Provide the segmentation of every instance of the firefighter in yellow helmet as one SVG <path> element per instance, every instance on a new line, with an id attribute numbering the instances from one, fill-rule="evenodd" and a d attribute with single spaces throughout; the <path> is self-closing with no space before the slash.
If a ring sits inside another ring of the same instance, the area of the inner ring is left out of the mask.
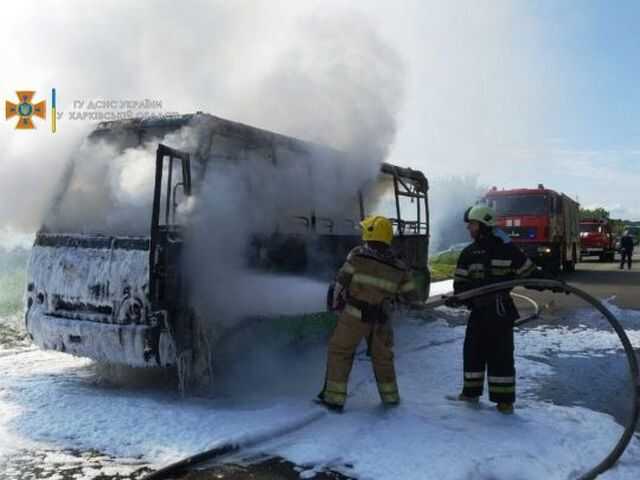
<path id="1" fill-rule="evenodd" d="M 398 405 L 399 395 L 394 366 L 393 343 L 393 333 L 389 318 L 389 306 L 397 299 L 409 302 L 417 300 L 418 296 L 410 270 L 391 250 L 393 231 L 391 222 L 383 216 L 369 216 L 361 222 L 363 245 L 355 248 L 348 254 L 346 261 L 338 272 L 333 292 L 333 309 L 338 312 L 338 321 L 329 343 L 325 383 L 322 391 L 318 396 L 321 403 L 332 410 L 342 411 L 346 400 L 348 380 L 356 350 L 363 337 L 367 341 L 380 397 L 385 406 Z"/>

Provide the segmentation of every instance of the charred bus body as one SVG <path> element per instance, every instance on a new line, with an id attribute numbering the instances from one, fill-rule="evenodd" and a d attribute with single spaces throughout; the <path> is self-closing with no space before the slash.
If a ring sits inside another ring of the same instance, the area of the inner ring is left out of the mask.
<path id="1" fill-rule="evenodd" d="M 199 196 L 207 168 L 216 163 L 241 164 L 250 155 L 278 170 L 280 162 L 298 162 L 311 177 L 320 151 L 322 159 L 330 156 L 340 165 L 344 154 L 328 148 L 208 115 L 199 113 L 160 120 L 138 120 L 102 123 L 91 135 L 92 139 L 118 145 L 119 152 L 151 142 L 156 144 L 152 199 L 144 233 L 131 235 L 80 228 L 75 231 L 45 225 L 37 235 L 28 266 L 25 321 L 28 333 L 40 348 L 65 352 L 103 362 L 140 367 L 175 366 L 195 355 L 198 332 L 194 320 L 194 310 L 189 303 L 189 281 L 182 265 L 183 251 L 189 247 L 179 212 L 182 205 Z M 397 234 L 393 246 L 413 269 L 424 298 L 428 296 L 430 279 L 427 262 L 429 232 L 428 181 L 421 172 L 384 163 L 372 182 L 354 186 L 352 207 L 338 215 L 325 215 L 311 204 L 287 218 L 285 224 L 274 225 L 273 232 L 252 235 L 246 262 L 251 268 L 308 275 L 335 271 L 349 250 L 359 242 L 358 221 L 371 212 L 390 216 Z M 187 152 L 160 143 L 169 134 L 187 127 L 194 137 Z M 62 209 L 65 185 L 54 209 Z M 316 258 L 321 258 L 325 270 L 316 268 Z M 381 202 L 380 191 L 387 193 Z"/>

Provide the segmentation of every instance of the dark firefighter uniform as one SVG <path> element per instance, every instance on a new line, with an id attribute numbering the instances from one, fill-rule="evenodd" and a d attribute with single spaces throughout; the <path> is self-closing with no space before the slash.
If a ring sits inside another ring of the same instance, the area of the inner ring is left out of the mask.
<path id="1" fill-rule="evenodd" d="M 621 261 L 620 265 L 620 269 L 623 269 L 626 259 L 628 269 L 631 269 L 632 265 L 632 261 L 634 246 L 633 238 L 626 231 L 621 239 L 620 244 Z"/>
<path id="2" fill-rule="evenodd" d="M 485 370 L 488 371 L 489 398 L 492 402 L 511 404 L 515 402 L 515 377 L 513 323 L 520 316 L 508 291 L 490 294 L 470 300 L 468 305 L 471 311 L 467 326 L 464 347 L 464 360 L 463 397 L 475 398 L 482 395 L 485 379 Z M 454 275 L 454 292 L 459 293 L 491 284 L 530 275 L 536 268 L 532 261 L 514 244 L 497 237 L 492 232 L 480 237 L 462 251 Z"/>
<path id="3" fill-rule="evenodd" d="M 342 309 L 339 314 L 337 324 L 328 345 L 328 355 L 325 385 L 319 397 L 323 403 L 340 411 L 346 402 L 348 380 L 357 347 L 363 338 L 367 340 L 379 393 L 382 401 L 386 405 L 393 405 L 399 403 L 399 395 L 394 366 L 393 341 L 393 333 L 389 318 L 389 303 L 399 298 L 408 302 L 418 300 L 417 291 L 410 271 L 406 265 L 393 254 L 390 248 L 374 248 L 368 243 L 352 250 L 336 276 L 336 296 L 343 299 Z M 372 217 L 388 221 L 385 217 Z M 389 245 L 391 241 L 391 236 L 387 236 Z M 392 228 L 389 222 L 389 233 Z M 371 219 L 365 219 L 364 224 Z"/>

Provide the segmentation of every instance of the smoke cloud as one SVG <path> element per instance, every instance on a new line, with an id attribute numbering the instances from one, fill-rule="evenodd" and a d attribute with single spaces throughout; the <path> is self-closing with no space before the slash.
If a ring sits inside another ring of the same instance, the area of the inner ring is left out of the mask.
<path id="1" fill-rule="evenodd" d="M 37 99 L 46 98 L 51 87 L 58 89 L 58 112 L 69 113 L 75 99 L 159 99 L 165 111 L 190 112 L 200 110 L 253 125 L 359 152 L 359 157 L 382 157 L 389 152 L 391 162 L 421 169 L 431 178 L 478 175 L 481 182 L 491 185 L 527 184 L 552 183 L 539 175 L 553 160 L 544 146 L 545 122 L 557 104 L 563 85 L 556 51 L 546 42 L 540 22 L 525 4 L 514 2 L 480 2 L 463 6 L 438 2 L 408 2 L 405 9 L 354 1 L 354 12 L 346 12 L 339 2 L 251 1 L 222 2 L 190 1 L 188 8 L 176 8 L 173 2 L 159 0 L 152 8 L 115 1 L 86 10 L 79 1 L 62 8 L 54 2 L 22 2 L 2 5 L 3 18 L 23 18 L 25 22 L 9 22 L 0 34 L 4 44 L 21 46 L 2 50 L 1 87 L 4 97 L 11 100 L 16 89 L 35 89 Z M 3 154 L 0 160 L 0 224 L 11 231 L 34 232 L 42 223 L 72 151 L 77 148 L 93 125 L 63 117 L 58 123 L 58 133 L 52 136 L 41 121 L 36 132 L 14 132 L 8 124 L 0 132 Z M 17 201 L 23 192 L 30 192 L 29 202 Z M 396 131 L 398 135 L 394 150 L 388 148 Z"/>
<path id="2" fill-rule="evenodd" d="M 277 167 L 261 158 L 247 158 L 232 167 L 212 163 L 208 169 L 204 188 L 194 209 L 190 256 L 194 299 L 202 316 L 214 314 L 217 320 L 213 325 L 231 324 L 242 318 L 279 313 L 301 313 L 322 310 L 326 291 L 326 284 L 295 278 L 275 278 L 251 274 L 245 269 L 250 237 L 258 233 L 269 234 L 286 219 L 315 209 L 319 218 L 357 218 L 357 189 L 376 178 L 381 164 L 387 156 L 395 135 L 397 114 L 401 105 L 403 70 L 398 54 L 384 44 L 364 18 L 358 16 L 338 18 L 323 18 L 321 22 L 303 21 L 297 34 L 298 42 L 276 59 L 272 70 L 249 98 L 262 100 L 262 107 L 251 106 L 256 123 L 270 122 L 275 129 L 339 148 L 344 153 L 338 154 L 322 148 L 312 148 L 308 159 L 280 159 Z M 338 234 L 341 228 L 347 228 L 346 224 L 337 224 Z"/>
<path id="3" fill-rule="evenodd" d="M 159 1 L 152 8 L 132 8 L 125 2 L 113 2 L 77 16 L 73 8 L 50 8 L 25 2 L 11 7 L 3 6 L 7 18 L 29 18 L 24 29 L 10 26 L 1 33 L 8 44 L 21 43 L 20 52 L 9 50 L 2 53 L 3 92 L 9 100 L 17 89 L 36 89 L 36 99 L 47 97 L 52 86 L 58 89 L 58 111 L 63 114 L 54 136 L 41 121 L 36 132 L 16 132 L 8 128 L 0 131 L 0 143 L 5 147 L 0 166 L 0 189 L 8 201 L 0 202 L 0 224 L 15 231 L 33 232 L 42 225 L 62 181 L 72 181 L 74 190 L 95 191 L 94 200 L 84 195 L 88 212 L 79 224 L 96 211 L 100 224 L 106 215 L 95 210 L 130 200 L 126 193 L 135 187 L 134 157 L 142 154 L 131 150 L 115 162 L 123 165 L 106 165 L 115 154 L 106 147 L 82 144 L 93 124 L 68 119 L 74 100 L 103 99 L 128 100 L 159 99 L 165 111 L 191 112 L 200 110 L 267 129 L 325 143 L 350 152 L 365 176 L 371 176 L 377 165 L 387 154 L 395 133 L 396 116 L 401 106 L 403 69 L 399 55 L 383 42 L 370 22 L 362 15 L 336 8 L 320 15 L 313 5 L 301 7 L 297 2 L 283 2 L 278 6 L 250 2 L 192 2 L 190 8 L 175 9 L 173 2 Z M 29 35 L 49 40 L 46 56 Z M 30 192 L 30 202 L 16 201 L 25 191 Z M 118 185 L 99 185 L 102 175 Z M 33 63 L 25 64 L 24 57 L 33 58 Z M 147 25 L 143 32 L 132 26 Z"/>
<path id="4" fill-rule="evenodd" d="M 90 233 L 143 236 L 149 234 L 153 195 L 156 150 L 159 142 L 189 152 L 195 151 L 203 137 L 193 127 L 185 127 L 159 138 L 150 139 L 141 146 L 127 147 L 121 138 L 111 141 L 87 138 L 71 154 L 59 183 L 44 216 L 43 224 L 46 229 L 57 232 Z"/>
<path id="5" fill-rule="evenodd" d="M 448 227 L 477 195 L 477 182 L 495 184 L 487 175 L 513 179 L 541 169 L 540 163 L 516 152 L 528 152 L 544 130 L 541 120 L 554 102 L 554 92 L 545 81 L 551 58 L 525 10 L 510 3 L 488 2 L 461 7 L 435 2 L 414 2 L 402 10 L 393 5 L 371 8 L 369 1 L 353 5 L 368 16 L 339 7 L 340 2 L 191 1 L 186 8 L 161 0 L 150 6 L 119 1 L 87 7 L 79 2 L 66 5 L 16 2 L 3 6 L 3 18 L 29 19 L 7 23 L 0 36 L 6 46 L 0 64 L 3 95 L 9 100 L 17 89 L 36 89 L 36 99 L 45 98 L 52 86 L 58 89 L 58 112 L 69 113 L 75 99 L 161 100 L 165 111 L 184 112 L 200 111 L 339 148 L 350 158 L 338 166 L 324 151 L 313 152 L 312 180 L 294 164 L 277 171 L 247 153 L 242 169 L 210 168 L 202 179 L 201 196 L 187 211 L 191 244 L 186 260 L 192 274 L 196 305 L 210 324 L 229 321 L 258 312 L 317 310 L 323 285 L 299 279 L 269 279 L 247 273 L 245 260 L 252 235 L 266 232 L 288 211 L 312 203 L 329 217 L 353 204 L 354 189 L 374 176 L 383 160 L 420 169 L 432 178 L 432 228 L 435 244 L 444 247 L 458 237 Z M 35 232 L 43 223 L 58 229 L 143 234 L 148 231 L 155 143 L 132 148 L 83 141 L 94 125 L 62 118 L 58 123 L 58 133 L 52 136 L 43 122 L 34 133 L 0 129 L 0 193 L 0 224 L 6 231 Z M 196 124 L 162 140 L 171 146 L 191 151 L 199 135 Z M 506 173 L 515 160 L 520 161 L 518 173 Z M 60 199 L 58 212 L 50 210 L 54 199 Z"/>
<path id="6" fill-rule="evenodd" d="M 298 277 L 257 275 L 246 268 L 254 235 L 270 235 L 286 216 L 315 209 L 319 217 L 357 218 L 357 189 L 375 178 L 389 152 L 396 134 L 396 123 L 403 99 L 404 66 L 399 54 L 382 39 L 365 16 L 344 10 L 310 16 L 295 8 L 282 19 L 282 31 L 268 42 L 268 51 L 264 51 L 262 36 L 268 28 L 262 21 L 275 15 L 263 5 L 255 8 L 252 2 L 239 2 L 234 6 L 199 4 L 199 13 L 179 13 L 181 29 L 167 34 L 176 24 L 168 24 L 164 13 L 133 10 L 127 22 L 154 23 L 142 36 L 117 27 L 107 32 L 97 18 L 88 17 L 88 25 L 74 21 L 72 39 L 61 35 L 58 47 L 68 63 L 73 57 L 87 60 L 87 72 L 80 72 L 77 65 L 68 65 L 78 78 L 56 79 L 63 111 L 72 107 L 73 98 L 100 97 L 124 99 L 159 98 L 170 111 L 203 111 L 337 148 L 341 153 L 312 145 L 304 162 L 280 152 L 278 168 L 266 161 L 263 152 L 242 151 L 231 165 L 209 158 L 206 175 L 193 175 L 201 184 L 198 196 L 184 213 L 189 229 L 185 263 L 201 330 L 213 338 L 242 318 L 323 310 L 327 284 Z M 52 173 L 40 176 L 44 187 L 35 191 L 34 203 L 4 212 L 3 220 L 17 229 L 34 231 L 42 224 L 56 231 L 134 235 L 148 234 L 157 141 L 192 153 L 198 148 L 209 122 L 206 118 L 161 139 L 137 147 L 84 140 L 89 130 L 61 120 L 58 127 L 67 137 L 53 136 L 59 142 L 55 152 L 46 152 L 36 146 L 27 148 L 35 172 L 47 161 Z M 12 152 L 4 178 L 18 177 L 17 191 L 30 189 L 32 179 L 24 178 Z M 110 15 L 124 19 L 124 3 L 104 7 Z M 60 23 L 44 24 L 36 18 L 34 23 L 53 36 Z M 96 58 L 87 59 L 87 51 L 77 45 L 93 42 Z M 337 232 L 351 226 L 336 224 Z M 128 42 L 135 48 L 122 50 Z"/>
<path id="7" fill-rule="evenodd" d="M 254 105 L 248 107 L 248 114 L 259 124 L 271 124 L 275 130 L 286 132 L 299 137 L 334 146 L 349 153 L 358 160 L 369 165 L 369 171 L 387 157 L 397 131 L 397 119 L 404 93 L 404 65 L 398 53 L 381 38 L 366 17 L 353 13 L 344 12 L 339 16 L 325 14 L 303 18 L 295 29 L 296 42 L 278 57 L 273 68 L 259 85 L 252 99 Z M 262 107 L 256 109 L 254 102 L 259 98 Z"/>
<path id="8" fill-rule="evenodd" d="M 470 241 L 463 218 L 465 210 L 474 204 L 489 190 L 478 183 L 478 178 L 471 176 L 453 176 L 439 178 L 432 182 L 430 193 L 431 221 L 433 227 L 430 246 L 431 252 L 437 252 L 446 249 L 452 245 Z"/>

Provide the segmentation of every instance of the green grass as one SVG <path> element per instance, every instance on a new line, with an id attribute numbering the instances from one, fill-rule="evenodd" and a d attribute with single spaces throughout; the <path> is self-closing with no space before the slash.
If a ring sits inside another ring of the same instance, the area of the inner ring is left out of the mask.
<path id="1" fill-rule="evenodd" d="M 441 254 L 430 258 L 429 265 L 431 272 L 431 277 L 432 281 L 438 281 L 452 278 L 458 259 L 460 252 L 445 252 Z"/>
<path id="2" fill-rule="evenodd" d="M 6 316 L 19 313 L 23 308 L 23 296 L 26 278 L 26 268 L 29 255 L 29 251 L 20 248 L 9 251 L 0 248 L 0 316 Z"/>
<path id="3" fill-rule="evenodd" d="M 431 275 L 431 279 L 433 282 L 438 281 L 450 279 L 452 278 L 455 269 L 455 265 L 446 265 L 441 264 L 441 265 L 430 265 Z"/>
<path id="4" fill-rule="evenodd" d="M 0 246 L 0 274 L 8 272 L 21 271 L 26 269 L 30 251 L 22 248 L 17 248 L 8 252 Z"/>
<path id="5" fill-rule="evenodd" d="M 21 311 L 23 307 L 23 296 L 25 285 L 26 274 L 25 270 L 15 270 L 17 271 L 4 272 L 0 273 L 0 316 L 5 316 L 15 314 Z"/>

